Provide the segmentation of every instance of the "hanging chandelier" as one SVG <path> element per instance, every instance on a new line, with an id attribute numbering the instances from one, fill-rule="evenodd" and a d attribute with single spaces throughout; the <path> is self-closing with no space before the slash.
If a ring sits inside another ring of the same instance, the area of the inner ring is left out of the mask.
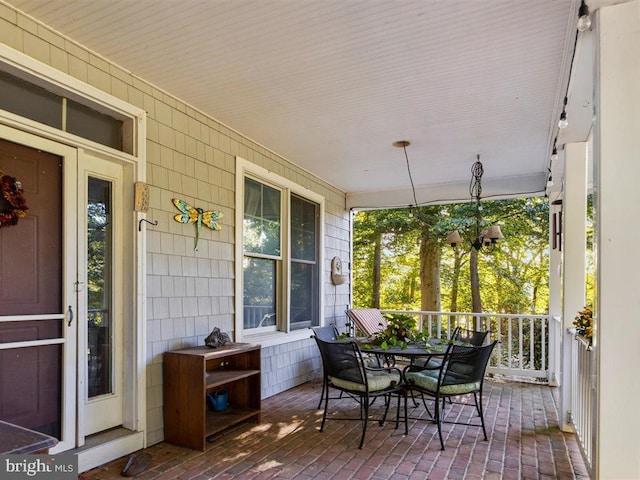
<path id="1" fill-rule="evenodd" d="M 484 171 L 482 163 L 480 161 L 480 156 L 478 153 L 476 162 L 472 166 L 471 171 L 472 175 L 469 187 L 469 192 L 472 202 L 474 202 L 476 207 L 475 222 L 475 234 L 471 245 L 475 250 L 479 251 L 483 245 L 492 245 L 504 237 L 498 224 L 490 226 L 487 230 L 481 230 L 482 216 L 482 207 L 481 203 L 482 187 L 482 178 Z M 457 229 L 448 233 L 446 241 L 454 248 L 463 241 Z"/>

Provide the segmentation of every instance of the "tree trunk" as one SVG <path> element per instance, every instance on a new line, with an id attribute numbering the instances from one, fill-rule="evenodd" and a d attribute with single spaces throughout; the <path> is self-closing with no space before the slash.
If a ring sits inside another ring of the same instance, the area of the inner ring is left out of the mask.
<path id="1" fill-rule="evenodd" d="M 422 236 L 420 242 L 420 273 L 421 295 L 421 310 L 426 311 L 440 311 L 440 268 L 439 247 L 437 243 Z"/>
<path id="2" fill-rule="evenodd" d="M 409 297 L 409 303 L 413 303 L 414 299 L 415 299 L 416 289 L 416 280 L 414 275 L 411 275 L 410 279 L 409 292 L 408 299 Z"/>
<path id="3" fill-rule="evenodd" d="M 372 307 L 380 309 L 380 299 L 381 277 L 381 249 L 382 235 L 378 234 L 375 240 L 374 245 L 374 254 L 373 277 L 373 303 Z"/>
<path id="4" fill-rule="evenodd" d="M 470 279 L 472 298 L 472 311 L 475 313 L 482 313 L 483 311 L 480 293 L 480 287 L 478 266 L 478 262 L 479 252 L 475 248 L 471 248 L 470 257 Z"/>

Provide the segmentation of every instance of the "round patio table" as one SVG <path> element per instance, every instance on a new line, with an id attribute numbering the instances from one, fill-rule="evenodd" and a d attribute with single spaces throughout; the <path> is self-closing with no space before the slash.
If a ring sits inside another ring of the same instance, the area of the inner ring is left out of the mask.
<path id="1" fill-rule="evenodd" d="M 441 341 L 436 339 L 432 339 L 425 344 L 424 342 L 412 344 L 408 344 L 405 348 L 397 347 L 393 347 L 385 349 L 377 345 L 370 344 L 370 338 L 364 339 L 356 339 L 363 353 L 369 353 L 374 355 L 385 364 L 394 365 L 398 357 L 403 357 L 409 360 L 411 365 L 416 358 L 426 358 L 427 360 L 434 357 L 444 357 L 446 353 L 449 341 Z M 425 409 L 428 416 L 427 420 L 435 422 L 433 415 L 422 398 Z M 412 394 L 411 395 L 415 407 L 419 406 Z M 423 418 L 408 417 L 416 420 L 420 420 Z M 455 344 L 462 344 L 460 341 Z M 402 374 L 404 380 L 404 370 Z M 409 366 L 408 364 L 405 369 Z"/>
<path id="2" fill-rule="evenodd" d="M 442 357 L 445 355 L 448 345 L 448 341 L 443 342 L 438 340 L 433 339 L 425 344 L 425 342 L 408 344 L 405 348 L 397 347 L 392 347 L 385 349 L 377 345 L 372 344 L 369 338 L 363 339 L 356 339 L 356 341 L 361 348 L 362 353 L 371 353 L 376 355 L 400 357 L 405 357 L 410 359 L 419 358 Z"/>

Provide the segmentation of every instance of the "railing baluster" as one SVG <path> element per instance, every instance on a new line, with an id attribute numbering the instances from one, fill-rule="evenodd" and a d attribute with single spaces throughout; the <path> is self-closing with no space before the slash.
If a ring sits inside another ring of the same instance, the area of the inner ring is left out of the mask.
<path id="1" fill-rule="evenodd" d="M 503 358 L 502 345 L 502 322 L 500 317 L 496 317 L 497 331 L 497 338 L 499 341 L 498 345 L 497 343 L 498 355 L 498 362 L 497 366 L 498 368 L 502 367 Z"/>
<path id="2" fill-rule="evenodd" d="M 540 319 L 541 329 L 541 368 L 543 371 L 547 370 L 547 341 L 546 339 L 547 337 L 546 332 L 547 334 L 546 328 L 547 324 L 545 319 Z"/>
<path id="3" fill-rule="evenodd" d="M 529 370 L 535 370 L 535 344 L 536 330 L 534 318 L 530 316 L 529 320 L 530 338 L 529 337 L 530 342 L 529 349 Z"/>
<path id="4" fill-rule="evenodd" d="M 591 346 L 589 342 L 581 338 L 576 337 L 576 341 L 571 341 L 572 355 L 574 362 L 575 368 L 573 368 L 572 377 L 571 421 L 577 438 L 583 451 L 587 464 L 592 466 L 592 436 L 593 406 L 593 394 L 591 385 L 593 368 L 591 354 Z"/>
<path id="5" fill-rule="evenodd" d="M 514 321 L 517 321 L 519 319 L 509 318 L 507 320 L 508 324 L 508 328 L 507 332 L 508 338 L 508 345 L 509 349 L 508 351 L 509 365 L 508 363 L 509 368 L 521 368 L 518 359 L 514 360 L 513 336 L 514 336 L 513 330 L 514 326 Z M 518 356 L 521 357 L 521 355 Z"/>
<path id="6" fill-rule="evenodd" d="M 520 315 L 517 319 L 518 325 L 518 364 L 520 369 L 524 369 L 524 342 L 523 327 L 524 327 L 523 323 L 523 319 Z"/>

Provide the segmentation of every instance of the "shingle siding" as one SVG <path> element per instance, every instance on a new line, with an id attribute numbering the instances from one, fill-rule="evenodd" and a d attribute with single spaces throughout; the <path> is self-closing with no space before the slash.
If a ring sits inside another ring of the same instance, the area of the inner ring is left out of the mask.
<path id="1" fill-rule="evenodd" d="M 201 344 L 213 326 L 232 333 L 234 322 L 235 174 L 235 157 L 239 156 L 295 182 L 325 197 L 325 246 L 323 267 L 327 273 L 325 319 L 344 325 L 344 308 L 350 300 L 346 286 L 337 292 L 328 281 L 330 260 L 335 254 L 349 259 L 349 214 L 345 209 L 345 194 L 286 160 L 125 70 L 4 5 L 0 5 L 0 42 L 114 96 L 147 111 L 146 174 L 150 189 L 150 208 L 148 218 L 159 222 L 157 226 L 147 229 L 147 317 L 146 321 L 147 377 L 147 442 L 153 444 L 163 440 L 162 403 L 162 354 L 167 350 Z M 267 397 L 319 376 L 320 362 L 313 341 L 306 340 L 263 348 L 263 397 Z M 219 210 L 224 214 L 221 231 L 201 230 L 198 251 L 193 251 L 195 231 L 193 225 L 183 225 L 172 220 L 177 211 L 171 202 L 171 198 L 180 198 L 204 209 Z"/>

